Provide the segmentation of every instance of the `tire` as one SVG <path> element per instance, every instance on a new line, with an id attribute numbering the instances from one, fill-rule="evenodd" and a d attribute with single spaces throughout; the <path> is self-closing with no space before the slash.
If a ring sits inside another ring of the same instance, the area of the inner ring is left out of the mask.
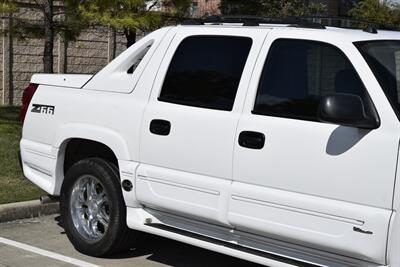
<path id="1" fill-rule="evenodd" d="M 126 222 L 126 207 L 123 199 L 118 170 L 113 164 L 105 160 L 98 158 L 88 158 L 73 164 L 67 172 L 62 186 L 60 200 L 60 209 L 62 224 L 70 241 L 79 252 L 92 256 L 99 257 L 104 257 L 128 249 L 134 240 L 135 236 L 135 232 L 127 227 Z"/>

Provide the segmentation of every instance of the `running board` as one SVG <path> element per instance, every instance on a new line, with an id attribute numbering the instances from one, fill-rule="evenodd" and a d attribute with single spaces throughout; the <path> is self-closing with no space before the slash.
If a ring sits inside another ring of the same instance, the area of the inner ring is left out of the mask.
<path id="1" fill-rule="evenodd" d="M 251 239 L 250 237 L 240 236 L 240 244 L 234 237 L 239 237 L 238 233 L 220 226 L 211 225 L 199 222 L 158 211 L 152 210 L 145 210 L 141 208 L 127 208 L 127 223 L 130 228 L 140 231 L 161 236 L 181 242 L 213 251 L 271 267 L 286 267 L 301 266 L 320 267 L 324 266 L 335 267 L 364 266 L 373 267 L 378 267 L 378 265 L 353 259 L 349 259 L 339 256 L 339 259 L 330 257 L 316 256 L 310 253 L 299 252 L 298 250 L 283 247 L 279 245 L 268 243 L 263 240 Z"/>

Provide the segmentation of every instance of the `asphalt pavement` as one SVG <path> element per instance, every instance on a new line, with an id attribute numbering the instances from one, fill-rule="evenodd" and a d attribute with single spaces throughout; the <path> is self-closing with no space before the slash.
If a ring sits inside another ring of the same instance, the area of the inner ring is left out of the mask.
<path id="1" fill-rule="evenodd" d="M 122 254 L 115 255 L 111 258 L 96 258 L 87 256 L 80 253 L 75 250 L 69 241 L 62 228 L 59 215 L 54 215 L 16 221 L 0 224 L 0 267 L 36 267 L 49 266 L 53 267 L 64 266 L 85 266 L 89 267 L 104 266 L 133 267 L 186 266 L 199 266 L 260 267 L 260 266 L 231 257 L 209 251 L 164 238 L 150 235 L 145 235 L 145 243 Z"/>

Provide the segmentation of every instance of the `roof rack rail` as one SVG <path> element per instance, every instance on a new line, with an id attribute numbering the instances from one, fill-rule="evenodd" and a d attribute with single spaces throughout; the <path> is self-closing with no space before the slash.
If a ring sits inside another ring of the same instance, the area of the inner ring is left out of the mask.
<path id="1" fill-rule="evenodd" d="M 250 16 L 211 16 L 203 18 L 189 18 L 183 21 L 181 25 L 202 25 L 206 24 L 218 25 L 228 23 L 242 24 L 244 26 L 258 26 L 262 24 L 286 24 L 290 27 L 294 27 L 316 29 L 325 29 L 327 26 L 350 29 L 360 29 L 367 33 L 374 34 L 378 33 L 378 30 L 386 30 L 399 31 L 399 28 L 395 28 L 382 25 L 377 25 L 368 21 L 360 20 L 347 17 L 323 16 L 314 16 L 292 17 L 283 18 Z"/>
<path id="2" fill-rule="evenodd" d="M 243 26 L 259 26 L 259 23 L 255 21 L 245 21 L 244 23 L 243 21 Z"/>
<path id="3" fill-rule="evenodd" d="M 370 25 L 371 26 L 368 26 L 362 30 L 365 32 L 373 34 L 377 34 L 378 32 L 376 28 L 374 26 Z"/>
<path id="4" fill-rule="evenodd" d="M 183 20 L 181 23 L 181 25 L 204 25 L 204 22 L 200 21 L 201 20 L 191 19 L 185 19 L 187 20 Z"/>
<path id="5" fill-rule="evenodd" d="M 300 22 L 296 24 L 290 25 L 288 26 L 297 27 L 305 28 L 316 29 L 326 29 L 326 27 L 325 26 L 321 24 L 316 22 L 306 21 L 300 21 Z"/>
<path id="6" fill-rule="evenodd" d="M 365 32 L 369 33 L 374 34 L 378 33 L 378 29 L 387 29 L 387 27 L 383 26 L 378 26 L 373 23 L 369 21 L 356 19 L 347 17 L 324 16 L 309 16 L 305 17 L 302 17 L 303 19 L 321 23 L 323 25 L 334 27 L 352 29 L 361 29 Z"/>
<path id="7" fill-rule="evenodd" d="M 287 18 L 270 18 L 250 16 L 212 16 L 208 17 L 196 19 L 191 18 L 183 21 L 181 25 L 204 25 L 205 23 L 209 23 L 214 25 L 218 24 L 229 23 L 240 23 L 244 26 L 258 26 L 261 24 L 287 24 L 291 27 L 299 27 L 317 29 L 325 29 L 325 26 L 317 22 L 307 21 L 300 18 L 291 17 Z"/>

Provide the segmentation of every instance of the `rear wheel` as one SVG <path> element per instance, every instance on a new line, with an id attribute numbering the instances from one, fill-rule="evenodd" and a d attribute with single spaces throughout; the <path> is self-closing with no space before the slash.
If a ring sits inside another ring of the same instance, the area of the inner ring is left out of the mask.
<path id="1" fill-rule="evenodd" d="M 99 158 L 88 158 L 80 161 L 71 166 L 67 173 L 61 190 L 60 209 L 63 225 L 66 233 L 69 239 L 76 249 L 81 252 L 93 256 L 106 256 L 128 248 L 134 240 L 134 231 L 129 229 L 126 225 L 126 207 L 123 200 L 119 177 L 117 169 L 112 163 Z"/>

